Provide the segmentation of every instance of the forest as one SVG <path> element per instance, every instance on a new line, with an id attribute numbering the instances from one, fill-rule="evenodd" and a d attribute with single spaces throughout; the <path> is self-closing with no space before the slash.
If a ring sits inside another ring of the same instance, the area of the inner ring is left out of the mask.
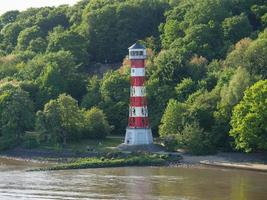
<path id="1" fill-rule="evenodd" d="M 146 82 L 150 122 L 154 136 L 160 138 L 169 150 L 184 148 L 194 154 L 207 154 L 219 151 L 233 151 L 254 152 L 267 150 L 267 0 L 83 0 L 72 6 L 64 5 L 57 7 L 30 8 L 24 11 L 13 10 L 0 15 L 0 150 L 22 146 L 28 148 L 34 148 L 41 144 L 62 145 L 75 141 L 86 139 L 104 138 L 108 135 L 124 135 L 128 117 L 129 91 L 129 72 L 128 47 L 137 41 L 146 46 L 148 54 L 146 65 Z"/>

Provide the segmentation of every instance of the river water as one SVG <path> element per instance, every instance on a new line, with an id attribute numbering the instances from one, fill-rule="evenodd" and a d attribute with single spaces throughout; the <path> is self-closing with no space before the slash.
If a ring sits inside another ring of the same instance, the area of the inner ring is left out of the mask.
<path id="1" fill-rule="evenodd" d="M 77 199 L 113 199 L 148 200 L 152 199 L 167 200 L 267 200 L 267 173 L 238 170 L 207 168 L 178 168 L 156 167 L 139 167 L 119 168 L 91 169 L 43 172 L 28 172 L 25 170 L 36 167 L 40 167 L 40 164 L 21 161 L 14 161 L 0 158 L 0 199 L 6 200 L 13 199 L 62 199 L 66 200 Z"/>

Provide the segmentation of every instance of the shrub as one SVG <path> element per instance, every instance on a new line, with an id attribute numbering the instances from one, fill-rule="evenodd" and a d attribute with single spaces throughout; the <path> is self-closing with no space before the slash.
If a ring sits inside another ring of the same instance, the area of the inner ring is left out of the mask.
<path id="1" fill-rule="evenodd" d="M 182 140 L 185 147 L 193 154 L 199 155 L 212 153 L 214 152 L 214 148 L 211 142 L 212 141 L 209 134 L 202 129 L 197 122 L 195 122 L 191 124 L 187 124 L 181 133 L 182 135 Z"/>
<path id="2" fill-rule="evenodd" d="M 23 143 L 22 141 L 22 146 L 28 149 L 32 149 L 38 147 L 40 144 L 40 134 L 35 132 L 26 132 L 22 139 Z"/>
<path id="3" fill-rule="evenodd" d="M 84 138 L 87 138 L 100 139 L 104 138 L 110 133 L 111 129 L 111 128 L 108 122 L 104 113 L 101 109 L 94 107 L 89 110 L 84 112 L 84 126 L 82 132 L 84 133 L 82 134 Z"/>
<path id="4" fill-rule="evenodd" d="M 162 137 L 165 148 L 169 151 L 176 151 L 178 145 L 177 136 L 179 135 L 170 134 L 172 135 L 166 135 L 163 137 Z"/>

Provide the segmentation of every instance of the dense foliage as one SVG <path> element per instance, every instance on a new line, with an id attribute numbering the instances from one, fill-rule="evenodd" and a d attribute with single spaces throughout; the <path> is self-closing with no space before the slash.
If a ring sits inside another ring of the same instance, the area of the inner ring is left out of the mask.
<path id="1" fill-rule="evenodd" d="M 109 134 L 123 134 L 127 123 L 129 96 L 129 62 L 126 56 L 128 47 L 138 39 L 147 47 L 148 57 L 146 64 L 147 92 L 151 125 L 154 135 L 161 137 L 169 149 L 184 148 L 196 154 L 212 153 L 218 150 L 234 150 L 255 151 L 266 150 L 266 105 L 267 51 L 267 4 L 265 0 L 150 0 L 83 0 L 72 6 L 64 5 L 57 7 L 31 8 L 25 11 L 10 11 L 0 16 L 0 146 L 2 149 L 36 140 L 35 145 L 43 142 L 61 144 L 88 138 L 102 138 Z"/>

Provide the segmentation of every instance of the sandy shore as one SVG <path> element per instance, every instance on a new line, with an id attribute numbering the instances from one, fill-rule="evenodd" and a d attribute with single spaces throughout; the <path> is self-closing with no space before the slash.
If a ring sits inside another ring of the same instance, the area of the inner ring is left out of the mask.
<path id="1" fill-rule="evenodd" d="M 181 154 L 183 158 L 181 162 L 181 163 L 185 164 L 194 165 L 199 164 L 208 166 L 221 167 L 228 168 L 232 168 L 248 170 L 262 171 L 267 172 L 267 154 L 259 153 L 248 154 L 242 153 L 219 153 L 215 155 L 201 156 L 194 156 L 186 154 Z"/>

